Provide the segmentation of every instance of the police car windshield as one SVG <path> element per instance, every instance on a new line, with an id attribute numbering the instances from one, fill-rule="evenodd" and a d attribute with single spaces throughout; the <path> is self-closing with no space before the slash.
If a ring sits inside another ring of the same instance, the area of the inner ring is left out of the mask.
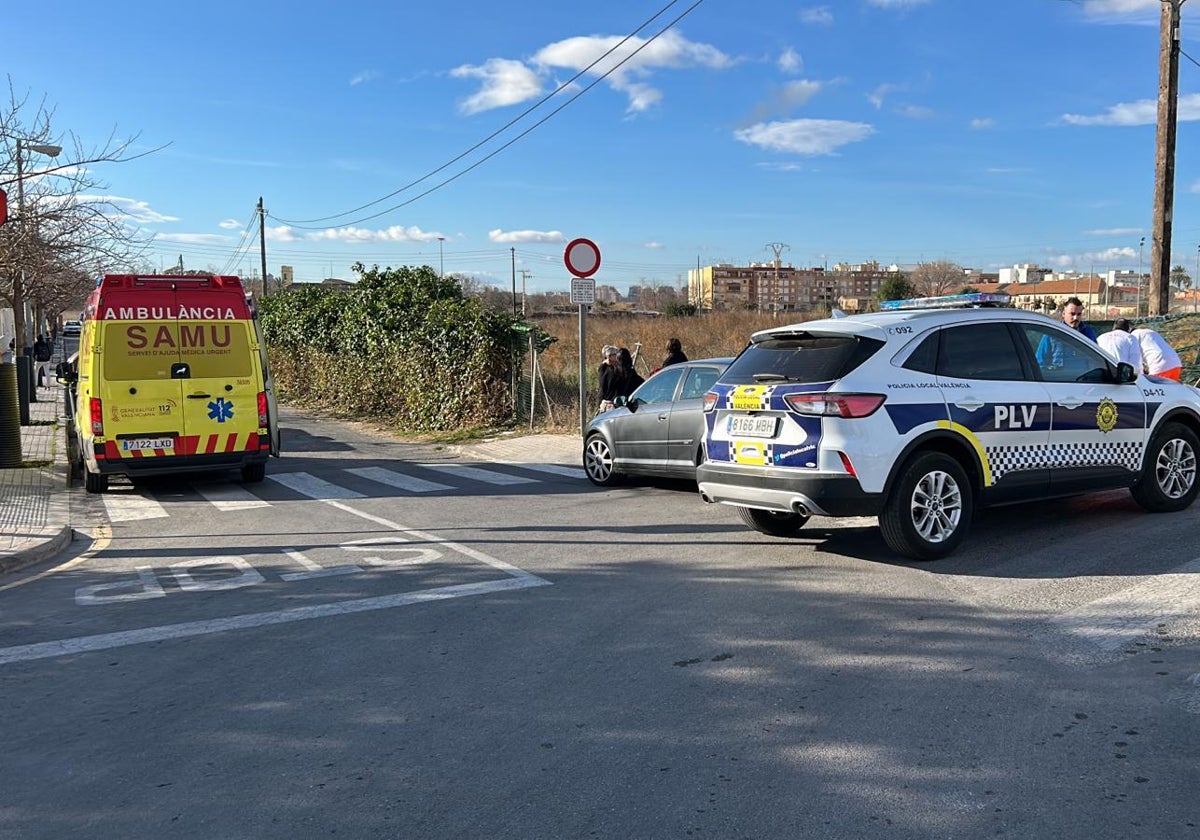
<path id="1" fill-rule="evenodd" d="M 819 335 L 804 333 L 772 337 L 751 345 L 735 360 L 719 380 L 727 384 L 749 384 L 773 381 L 809 382 L 825 382 L 839 379 L 860 365 L 886 343 L 876 339 L 850 335 Z"/>

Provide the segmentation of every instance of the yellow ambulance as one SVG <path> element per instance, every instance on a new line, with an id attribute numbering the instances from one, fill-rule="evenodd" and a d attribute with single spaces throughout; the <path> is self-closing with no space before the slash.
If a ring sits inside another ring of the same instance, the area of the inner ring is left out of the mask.
<path id="1" fill-rule="evenodd" d="M 261 332 L 242 282 L 234 276 L 121 275 L 102 276 L 87 302 L 77 358 L 60 369 L 60 379 L 72 392 L 76 468 L 83 473 L 86 491 L 97 494 L 107 490 L 110 476 L 122 474 L 131 478 L 187 472 L 239 469 L 243 483 L 263 481 L 268 456 L 280 454 L 277 410 Z"/>

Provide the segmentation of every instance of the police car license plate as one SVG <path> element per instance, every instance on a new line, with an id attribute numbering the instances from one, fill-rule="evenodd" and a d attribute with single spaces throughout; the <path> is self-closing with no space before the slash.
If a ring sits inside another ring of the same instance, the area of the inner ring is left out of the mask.
<path id="1" fill-rule="evenodd" d="M 777 425 L 777 418 L 772 416 L 758 415 L 734 415 L 729 418 L 729 434 L 732 436 L 770 438 L 775 436 Z"/>
<path id="2" fill-rule="evenodd" d="M 125 439 L 121 441 L 121 451 L 174 450 L 174 439 L 168 437 L 164 438 Z"/>

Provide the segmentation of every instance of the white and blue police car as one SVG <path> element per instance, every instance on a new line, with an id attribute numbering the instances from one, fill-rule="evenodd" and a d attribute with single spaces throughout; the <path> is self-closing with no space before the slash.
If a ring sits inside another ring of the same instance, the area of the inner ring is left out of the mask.
<path id="1" fill-rule="evenodd" d="M 1197 494 L 1197 456 L 1200 451 L 1200 391 L 1191 386 L 1142 374 L 1110 357 L 1083 335 L 1044 315 L 1008 307 L 1007 295 L 974 294 L 891 302 L 880 312 L 806 322 L 758 331 L 705 397 L 705 458 L 696 475 L 703 500 L 734 505 L 748 527 L 775 536 L 794 536 L 811 516 L 877 516 L 886 544 L 897 553 L 915 559 L 935 559 L 955 551 L 966 535 L 976 508 L 1128 487 L 1136 501 L 1152 512 L 1178 511 L 1190 506 Z"/>

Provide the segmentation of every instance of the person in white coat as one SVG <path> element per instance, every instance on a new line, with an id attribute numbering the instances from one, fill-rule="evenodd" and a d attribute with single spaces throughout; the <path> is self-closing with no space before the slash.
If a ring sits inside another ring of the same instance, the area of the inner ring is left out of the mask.
<path id="1" fill-rule="evenodd" d="M 1130 334 L 1130 322 L 1124 318 L 1120 318 L 1115 321 L 1111 331 L 1101 334 L 1097 340 L 1100 347 L 1107 352 L 1119 362 L 1125 362 L 1131 365 L 1137 373 L 1141 373 L 1143 368 L 1142 356 L 1139 341 Z"/>
<path id="2" fill-rule="evenodd" d="M 1149 374 L 1179 381 L 1182 373 L 1182 365 L 1180 357 L 1160 334 L 1150 328 L 1139 328 L 1132 331 L 1132 336 L 1138 340 L 1145 370 Z"/>

